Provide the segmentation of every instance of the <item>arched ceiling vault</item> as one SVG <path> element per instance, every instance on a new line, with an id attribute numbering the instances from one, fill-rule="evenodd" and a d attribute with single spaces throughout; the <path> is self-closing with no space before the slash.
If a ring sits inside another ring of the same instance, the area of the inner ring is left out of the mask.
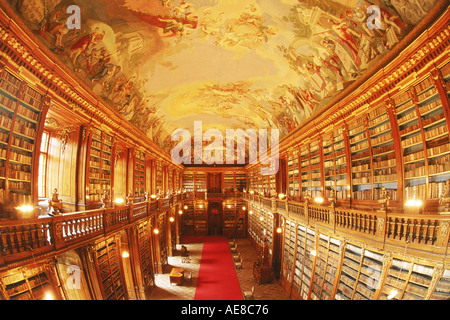
<path id="1" fill-rule="evenodd" d="M 175 129 L 184 128 L 193 132 L 194 121 L 202 121 L 203 130 L 278 128 L 281 138 L 306 121 L 365 72 L 396 45 L 432 8 L 437 0 L 188 0 L 9 0 L 10 5 L 46 46 L 101 98 L 169 153 L 175 143 L 169 138 Z M 77 5 L 81 10 L 81 29 L 68 29 L 66 21 L 71 14 L 66 12 L 69 5 Z M 380 7 L 380 26 L 370 29 L 370 15 L 366 10 L 371 4 Z"/>

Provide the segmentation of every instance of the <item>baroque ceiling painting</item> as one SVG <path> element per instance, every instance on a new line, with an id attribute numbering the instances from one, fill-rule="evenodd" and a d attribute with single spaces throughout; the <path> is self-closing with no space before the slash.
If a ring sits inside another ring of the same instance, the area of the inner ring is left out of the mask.
<path id="1" fill-rule="evenodd" d="M 23 20 L 48 48 L 101 98 L 154 141 L 169 152 L 175 143 L 170 140 L 174 129 L 183 128 L 193 131 L 194 121 L 202 121 L 203 129 L 243 129 L 278 128 L 281 138 L 306 121 L 325 106 L 339 93 L 365 72 L 400 41 L 433 8 L 434 0 L 190 0 L 10 0 L 11 5 Z M 71 13 L 66 13 L 69 5 L 77 5 L 81 10 L 81 29 L 69 29 L 66 22 Z M 379 6 L 381 15 L 379 28 L 370 28 L 367 22 L 371 13 L 366 10 L 371 5 Z"/>

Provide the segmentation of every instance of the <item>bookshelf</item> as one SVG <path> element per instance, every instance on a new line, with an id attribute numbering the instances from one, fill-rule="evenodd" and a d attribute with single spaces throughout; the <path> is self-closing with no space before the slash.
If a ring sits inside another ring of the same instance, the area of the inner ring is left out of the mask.
<path id="1" fill-rule="evenodd" d="M 334 282 L 339 264 L 339 251 L 340 241 L 324 234 L 320 233 L 318 239 L 317 248 L 316 265 L 315 263 L 313 282 L 311 288 L 311 294 L 310 299 L 315 300 L 329 300 L 332 298 Z"/>
<path id="2" fill-rule="evenodd" d="M 187 192 L 194 192 L 194 176 L 193 172 L 183 172 L 183 188 L 186 189 Z"/>
<path id="3" fill-rule="evenodd" d="M 414 91 L 417 103 L 424 140 L 424 149 L 426 157 L 426 167 L 428 170 L 426 199 L 438 199 L 442 191 L 446 180 L 450 179 L 450 144 L 447 120 L 444 111 L 441 99 L 446 99 L 440 97 L 435 82 L 431 76 L 429 76 L 415 86 Z"/>
<path id="4" fill-rule="evenodd" d="M 118 243 L 119 239 L 117 235 L 114 235 L 96 243 L 94 252 L 95 254 L 96 266 L 104 299 L 107 300 L 127 300 L 127 295 L 125 287 L 124 289 L 125 284 L 119 252 L 119 248 Z"/>
<path id="5" fill-rule="evenodd" d="M 353 299 L 356 300 L 373 300 L 377 289 L 380 285 L 381 278 L 381 272 L 383 265 L 383 256 L 375 252 L 365 249 L 362 258 L 360 271 L 357 279 L 357 283 Z"/>
<path id="6" fill-rule="evenodd" d="M 193 235 L 194 233 L 194 201 L 184 202 L 184 206 L 187 206 L 187 209 L 183 208 L 182 211 L 183 211 L 182 220 L 183 221 L 182 228 L 183 234 L 189 235 Z"/>
<path id="7" fill-rule="evenodd" d="M 311 187 L 309 182 L 311 173 L 310 172 L 309 145 L 306 144 L 301 146 L 300 151 L 300 167 L 301 195 L 299 196 L 303 197 L 305 196 L 307 191 L 311 192 Z"/>
<path id="8" fill-rule="evenodd" d="M 162 163 L 160 159 L 156 160 L 156 190 L 162 192 L 164 192 L 163 176 L 162 167 Z"/>
<path id="9" fill-rule="evenodd" d="M 160 250 L 159 255 L 160 257 L 161 267 L 164 268 L 164 266 L 168 264 L 168 252 L 167 233 L 167 224 L 166 213 L 164 212 L 159 215 L 157 220 L 158 224 L 159 234 L 158 233 L 159 242 L 159 246 Z"/>
<path id="10" fill-rule="evenodd" d="M 305 257 L 305 250 L 306 238 L 305 234 L 307 229 L 302 225 L 298 225 L 296 229 L 297 238 L 296 243 L 297 241 L 295 260 L 295 264 L 293 280 L 293 289 L 296 294 L 300 294 L 303 283 L 302 278 L 303 269 L 304 265 Z M 301 298 L 305 299 L 308 297 L 303 295 Z"/>
<path id="11" fill-rule="evenodd" d="M 237 211 L 236 205 L 234 202 L 228 201 L 223 203 L 223 227 L 226 234 L 227 231 L 232 229 L 236 218 Z"/>
<path id="12" fill-rule="evenodd" d="M 300 195 L 299 174 L 299 168 L 298 151 L 294 150 L 288 153 L 288 159 L 288 197 L 294 200 L 299 200 Z"/>
<path id="13" fill-rule="evenodd" d="M 395 290 L 398 292 L 395 298 L 401 300 L 404 289 L 408 280 L 409 275 L 413 265 L 411 262 L 404 261 L 394 258 L 391 265 L 389 269 L 381 291 L 379 299 L 382 300 L 387 300 L 392 291 Z"/>
<path id="14" fill-rule="evenodd" d="M 206 192 L 206 173 L 204 172 L 196 172 L 195 175 L 195 192 Z"/>
<path id="15" fill-rule="evenodd" d="M 144 221 L 137 226 L 138 242 L 139 255 L 140 263 L 140 267 L 142 275 L 143 282 L 145 287 L 154 284 L 154 279 L 152 267 L 152 263 L 151 250 L 149 230 L 149 225 L 148 221 Z"/>
<path id="16" fill-rule="evenodd" d="M 55 293 L 48 273 L 46 270 L 44 265 L 40 265 L 35 267 L 23 269 L 16 269 L 3 276 L 2 275 L 0 288 L 5 300 L 43 300 L 46 293 L 50 293 L 55 297 Z"/>
<path id="17" fill-rule="evenodd" d="M 353 299 L 353 294 L 355 290 L 357 284 L 360 266 L 361 266 L 363 254 L 363 249 L 351 244 L 347 244 L 345 248 L 339 281 L 337 291 L 335 298 L 337 300 L 349 300 Z"/>
<path id="18" fill-rule="evenodd" d="M 33 168 L 33 164 L 35 160 L 35 154 L 40 149 L 35 147 L 36 142 L 40 136 L 40 124 L 43 120 L 46 110 L 43 110 L 43 95 L 27 85 L 8 71 L 4 70 L 0 72 L 0 203 L 7 205 L 12 207 L 19 204 L 33 204 L 37 201 L 37 197 L 33 196 L 34 192 L 34 186 L 33 182 L 36 178 L 36 173 Z"/>
<path id="19" fill-rule="evenodd" d="M 136 150 L 135 156 L 134 177 L 134 198 L 143 198 L 145 195 L 145 155 L 144 151 Z"/>
<path id="20" fill-rule="evenodd" d="M 195 234 L 206 234 L 207 232 L 207 220 L 206 218 L 207 206 L 206 202 L 202 201 L 196 201 L 194 204 L 194 230 Z"/>
<path id="21" fill-rule="evenodd" d="M 241 192 L 245 189 L 247 188 L 247 178 L 245 173 L 243 172 L 236 172 L 235 175 L 235 186 L 238 191 Z"/>
<path id="22" fill-rule="evenodd" d="M 225 172 L 223 178 L 223 188 L 225 191 L 226 192 L 233 192 L 235 187 L 235 176 L 234 172 Z"/>
<path id="23" fill-rule="evenodd" d="M 289 220 L 285 220 L 284 233 L 284 244 L 283 249 L 284 253 L 282 261 L 282 276 L 286 279 L 288 283 L 292 283 L 293 277 L 296 277 L 293 275 L 294 267 L 294 263 L 296 244 L 296 225 L 294 221 Z"/>
<path id="24" fill-rule="evenodd" d="M 111 198 L 111 190 L 112 172 L 111 168 L 112 154 L 112 136 L 92 126 L 90 137 L 90 143 L 87 167 L 87 179 L 88 183 L 87 190 L 87 204 L 90 209 L 101 207 L 100 201 L 105 190 L 110 200 Z"/>

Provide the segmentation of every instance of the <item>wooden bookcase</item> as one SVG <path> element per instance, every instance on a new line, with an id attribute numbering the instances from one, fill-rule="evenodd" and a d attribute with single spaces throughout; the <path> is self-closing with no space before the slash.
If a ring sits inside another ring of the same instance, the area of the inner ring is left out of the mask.
<path id="1" fill-rule="evenodd" d="M 233 172 L 225 172 L 223 176 L 223 190 L 225 190 L 225 192 L 233 192 L 235 188 L 235 173 Z"/>
<path id="2" fill-rule="evenodd" d="M 208 229 L 207 224 L 207 219 L 206 215 L 207 209 L 207 203 L 204 201 L 195 201 L 194 204 L 194 230 L 195 234 L 199 234 L 206 235 Z"/>
<path id="3" fill-rule="evenodd" d="M 97 272 L 104 300 L 128 300 L 126 287 L 123 273 L 123 268 L 121 260 L 119 247 L 120 239 L 118 235 L 114 235 L 96 243 L 94 252 Z"/>
<path id="4" fill-rule="evenodd" d="M 299 201 L 300 197 L 300 190 L 299 169 L 298 151 L 294 150 L 293 151 L 288 153 L 288 166 L 287 164 L 288 172 L 288 195 L 290 199 Z"/>
<path id="5" fill-rule="evenodd" d="M 185 172 L 187 171 L 183 172 L 183 188 L 186 189 L 187 192 L 194 192 L 194 176 L 193 172 Z"/>
<path id="6" fill-rule="evenodd" d="M 149 227 L 150 225 L 148 221 L 144 221 L 139 224 L 137 228 L 139 256 L 140 262 L 140 268 L 142 275 L 143 282 L 145 287 L 147 287 L 154 284 L 154 277 L 152 265 L 151 247 L 150 240 L 150 232 Z"/>
<path id="7" fill-rule="evenodd" d="M 247 181 L 246 174 L 243 172 L 236 172 L 235 175 L 235 187 L 237 190 L 237 191 L 241 192 L 245 189 L 247 188 Z"/>
<path id="8" fill-rule="evenodd" d="M 35 89 L 30 87 L 10 72 L 4 69 L 0 73 L 0 202 L 11 207 L 23 204 L 37 204 L 37 198 L 37 164 L 44 119 L 48 108 L 43 102 L 43 95 Z"/>
<path id="9" fill-rule="evenodd" d="M 195 172 L 195 192 L 206 192 L 206 173 L 204 172 Z"/>
<path id="10" fill-rule="evenodd" d="M 90 136 L 88 159 L 86 163 L 86 179 L 87 183 L 86 194 L 86 203 L 88 209 L 93 209 L 101 207 L 101 199 L 105 191 L 110 200 L 112 196 L 111 190 L 113 174 L 112 160 L 113 148 L 113 140 L 112 136 L 92 126 Z"/>
<path id="11" fill-rule="evenodd" d="M 168 252 L 167 233 L 167 218 L 166 220 L 167 213 L 161 213 L 158 218 L 159 234 L 160 258 L 161 264 L 164 268 L 168 263 Z"/>
<path id="12" fill-rule="evenodd" d="M 50 293 L 54 298 L 57 293 L 53 288 L 52 279 L 45 265 L 43 264 L 27 268 L 21 268 L 13 270 L 3 275 L 0 282 L 0 289 L 4 299 L 9 300 L 41 300 L 45 299 L 45 294 Z"/>
<path id="13" fill-rule="evenodd" d="M 146 180 L 145 169 L 145 152 L 144 152 L 140 150 L 136 150 L 135 154 L 134 171 L 134 199 L 135 201 L 139 200 L 143 200 L 145 195 L 146 190 L 146 186 L 145 184 Z"/>

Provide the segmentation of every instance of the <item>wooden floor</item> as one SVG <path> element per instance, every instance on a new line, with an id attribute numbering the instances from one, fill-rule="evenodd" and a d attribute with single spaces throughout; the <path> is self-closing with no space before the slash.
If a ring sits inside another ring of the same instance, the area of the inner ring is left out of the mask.
<path id="1" fill-rule="evenodd" d="M 180 256 L 169 257 L 169 265 L 163 274 L 157 274 L 155 277 L 155 286 L 149 295 L 147 300 L 193 300 L 194 298 L 203 245 L 202 243 L 190 243 L 186 245 L 190 254 L 190 263 L 183 263 Z M 241 292 L 251 290 L 251 286 L 255 286 L 255 291 L 254 296 L 255 300 L 289 300 L 287 294 L 274 278 L 273 283 L 258 285 L 253 276 L 253 262 L 257 260 L 256 250 L 250 243 L 249 239 L 235 239 L 238 245 L 238 249 L 243 261 L 243 268 L 236 271 L 240 286 Z M 169 277 L 169 273 L 173 267 L 180 267 L 185 269 L 185 275 L 192 271 L 192 278 L 191 282 L 186 282 L 182 285 L 178 285 L 170 284 Z M 181 249 L 179 245 L 177 249 Z"/>

